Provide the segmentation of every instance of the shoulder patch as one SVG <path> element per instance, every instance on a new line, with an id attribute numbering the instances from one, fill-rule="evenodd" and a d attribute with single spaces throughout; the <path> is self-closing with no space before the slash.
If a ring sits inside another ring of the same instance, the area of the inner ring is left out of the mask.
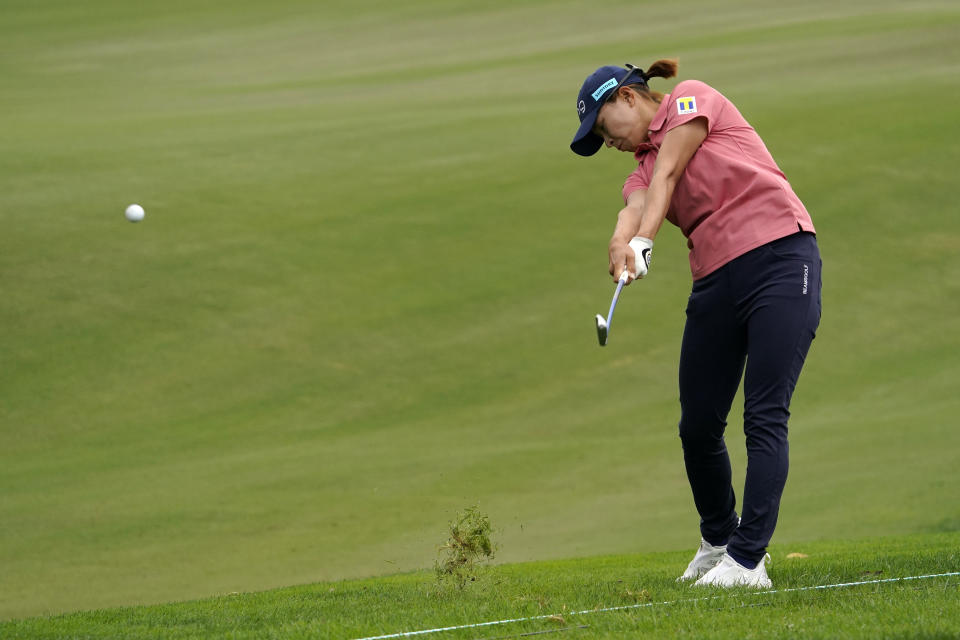
<path id="1" fill-rule="evenodd" d="M 677 103 L 678 115 L 684 115 L 693 113 L 697 113 L 696 97 L 692 96 L 678 98 Z"/>

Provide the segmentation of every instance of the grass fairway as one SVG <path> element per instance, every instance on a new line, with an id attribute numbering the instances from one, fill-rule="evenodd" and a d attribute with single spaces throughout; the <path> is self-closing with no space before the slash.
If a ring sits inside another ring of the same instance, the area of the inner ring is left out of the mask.
<path id="1" fill-rule="evenodd" d="M 514 638 L 542 633 L 568 638 L 682 637 L 687 638 L 953 638 L 960 634 L 960 611 L 957 607 L 960 559 L 958 534 L 928 534 L 897 538 L 811 543 L 771 548 L 774 559 L 770 571 L 777 591 L 760 593 L 746 589 L 731 591 L 694 588 L 674 581 L 690 557 L 686 552 L 610 556 L 500 566 L 487 569 L 464 589 L 438 585 L 432 573 L 421 572 L 376 579 L 328 583 L 157 606 L 119 609 L 0 623 L 0 636 L 11 637 L 236 638 L 364 638 L 418 631 L 423 638 Z M 787 558 L 787 553 L 802 553 L 807 558 Z"/>
<path id="2" fill-rule="evenodd" d="M 699 536 L 677 437 L 676 365 L 689 279 L 684 240 L 672 227 L 662 230 L 650 278 L 624 292 L 609 347 L 598 349 L 591 318 L 610 303 L 605 251 L 631 158 L 607 152 L 589 162 L 569 152 L 578 84 L 598 65 L 679 57 L 680 77 L 706 80 L 731 98 L 760 133 L 815 219 L 824 258 L 824 318 L 793 404 L 790 474 L 775 543 L 960 531 L 960 330 L 960 225 L 954 196 L 959 149 L 960 9 L 955 2 L 755 2 L 662 4 L 612 1 L 601 14 L 582 3 L 257 1 L 136 3 L 5 0 L 0 7 L 0 275 L 0 619 L 188 599 L 415 570 L 430 566 L 453 512 L 478 502 L 497 528 L 503 562 L 693 549 Z M 739 485 L 745 466 L 735 409 L 729 433 Z M 131 201 L 146 207 L 146 221 L 129 225 L 121 215 Z"/>

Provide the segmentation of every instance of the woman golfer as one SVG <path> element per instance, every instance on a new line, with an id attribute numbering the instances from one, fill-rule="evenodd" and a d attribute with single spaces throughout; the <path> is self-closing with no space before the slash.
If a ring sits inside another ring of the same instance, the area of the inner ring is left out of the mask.
<path id="1" fill-rule="evenodd" d="M 628 283 L 647 274 L 654 238 L 665 218 L 680 228 L 687 240 L 693 283 L 687 307 L 679 367 L 680 416 L 679 429 L 686 471 L 700 518 L 701 545 L 681 578 L 702 585 L 772 587 L 765 568 L 767 546 L 774 531 L 788 469 L 788 406 L 821 315 L 821 262 L 811 218 L 762 141 L 732 103 L 712 87 L 696 80 L 681 81 L 668 96 L 648 89 L 649 78 L 676 76 L 677 62 L 661 59 L 648 68 L 605 66 L 596 70 L 582 85 L 577 102 L 580 125 L 570 147 L 577 155 L 592 156 L 603 144 L 634 155 L 639 165 L 626 179 L 622 193 L 625 202 L 609 244 L 609 271 L 616 281 L 626 270 Z M 738 518 L 724 433 L 726 418 L 742 376 L 744 380 L 744 426 L 748 460 L 741 512 Z"/>

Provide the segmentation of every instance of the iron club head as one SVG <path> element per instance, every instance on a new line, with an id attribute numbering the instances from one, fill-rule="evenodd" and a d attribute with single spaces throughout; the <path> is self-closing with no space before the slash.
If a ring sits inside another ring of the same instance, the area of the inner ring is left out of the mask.
<path id="1" fill-rule="evenodd" d="M 600 346 L 605 346 L 607 341 L 608 331 L 607 332 L 608 326 L 606 320 L 601 314 L 597 314 L 595 319 L 596 323 L 597 334 Z"/>
<path id="2" fill-rule="evenodd" d="M 629 281 L 631 276 L 630 272 L 625 269 L 621 274 L 611 304 L 607 318 L 599 314 L 596 315 L 596 325 L 598 338 L 600 346 L 605 346 L 608 338 L 610 325 L 618 298 L 625 284 Z"/>

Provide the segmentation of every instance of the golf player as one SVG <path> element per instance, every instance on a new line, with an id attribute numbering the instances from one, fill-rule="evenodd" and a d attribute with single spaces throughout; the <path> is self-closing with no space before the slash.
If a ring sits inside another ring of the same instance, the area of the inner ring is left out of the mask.
<path id="1" fill-rule="evenodd" d="M 646 71 L 631 65 L 600 67 L 584 81 L 576 102 L 580 124 L 570 148 L 581 156 L 591 156 L 604 145 L 633 155 L 639 165 L 625 180 L 622 192 L 624 200 L 608 249 L 609 272 L 617 281 L 626 270 L 628 283 L 647 274 L 655 238 L 665 218 L 680 228 L 687 241 L 693 283 L 687 306 L 679 366 L 680 436 L 686 470 L 700 520 L 701 545 L 680 580 L 695 580 L 697 585 L 772 587 L 765 566 L 788 470 L 788 421 L 790 400 L 821 317 L 821 263 L 812 219 L 756 132 L 729 99 L 705 83 L 686 79 L 665 96 L 648 88 L 649 78 L 676 76 L 677 61 L 659 59 Z M 741 513 L 738 517 L 724 432 L 727 416 L 742 377 L 744 381 L 744 428 L 748 458 Z"/>

